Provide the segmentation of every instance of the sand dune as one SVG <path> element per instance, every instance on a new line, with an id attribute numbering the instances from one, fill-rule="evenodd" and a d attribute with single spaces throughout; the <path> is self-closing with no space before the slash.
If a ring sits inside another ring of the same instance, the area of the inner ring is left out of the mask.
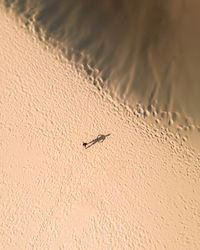
<path id="1" fill-rule="evenodd" d="M 186 3 L 180 0 L 170 1 L 151 0 L 153 1 L 137 0 L 130 1 L 126 0 L 67 0 L 26 1 L 12 0 L 5 0 L 4 5 L 7 10 L 12 10 L 31 32 L 35 32 L 40 40 L 48 43 L 61 50 L 63 55 L 70 61 L 80 64 L 90 75 L 93 80 L 93 84 L 103 91 L 107 91 L 114 99 L 128 105 L 132 109 L 136 110 L 139 102 L 143 111 L 147 109 L 154 121 L 168 127 L 180 136 L 186 136 L 192 144 L 200 148 L 200 121 L 199 110 L 200 104 L 199 100 L 200 62 L 200 38 L 198 24 L 200 20 L 199 15 L 200 6 L 198 1 L 192 0 Z"/>
<path id="2" fill-rule="evenodd" d="M 0 248 L 5 250 L 16 249 L 134 249 L 198 249 L 200 244 L 200 190 L 199 186 L 200 162 L 200 154 L 185 142 L 163 127 L 159 127 L 141 117 L 137 117 L 140 113 L 134 115 L 128 108 L 116 102 L 107 94 L 99 92 L 85 71 L 80 69 L 60 56 L 50 47 L 43 48 L 37 37 L 29 34 L 21 28 L 1 10 L 0 15 L 0 53 L 1 59 L 0 82 L 0 180 L 1 186 L 0 219 L 1 223 Z M 86 150 L 82 144 L 96 138 L 100 134 L 111 134 L 102 143 L 98 142 Z"/>
<path id="3" fill-rule="evenodd" d="M 39 38 L 47 40 L 53 38 L 56 45 L 62 48 L 67 57 L 82 63 L 87 70 L 87 64 L 98 69 L 105 85 L 110 91 L 113 96 L 117 95 L 133 107 L 139 100 L 146 106 L 153 104 L 163 111 L 168 112 L 168 120 L 172 121 L 170 112 L 177 112 L 181 115 L 174 121 L 184 126 L 200 126 L 199 110 L 199 81 L 200 51 L 199 47 L 200 39 L 198 29 L 200 4 L 194 0 L 186 2 L 179 0 L 168 2 L 156 0 L 152 1 L 136 0 L 132 1 L 124 0 L 117 1 L 113 0 L 71 0 L 23 1 L 16 0 L 12 1 L 4 0 L 6 8 L 14 10 L 17 16 L 23 19 L 28 28 L 34 26 Z M 163 116 L 159 115 L 160 120 Z"/>

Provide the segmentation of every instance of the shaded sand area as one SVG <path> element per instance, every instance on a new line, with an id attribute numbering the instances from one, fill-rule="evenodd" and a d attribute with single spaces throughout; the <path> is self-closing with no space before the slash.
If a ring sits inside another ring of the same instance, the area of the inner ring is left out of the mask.
<path id="1" fill-rule="evenodd" d="M 95 86 L 111 95 L 114 100 L 122 102 L 140 116 L 150 116 L 152 121 L 169 128 L 178 136 L 184 136 L 194 146 L 200 148 L 200 117 L 199 113 L 200 101 L 200 45 L 200 35 L 199 31 L 200 15 L 200 2 L 195 0 L 185 1 L 180 0 L 168 1 L 152 0 L 148 1 L 144 0 L 66 0 L 28 0 L 24 1 L 18 0 L 0 0 L 5 9 L 14 13 L 24 24 L 28 30 L 37 34 L 39 40 L 52 45 L 58 50 L 70 61 L 79 64 L 90 76 Z"/>
<path id="2" fill-rule="evenodd" d="M 199 184 L 200 170 L 200 154 L 194 149 L 190 148 L 184 140 L 177 138 L 167 129 L 149 123 L 141 117 L 134 115 L 127 109 L 96 89 L 91 80 L 83 70 L 79 70 L 71 63 L 58 56 L 49 48 L 44 49 L 34 36 L 30 36 L 12 20 L 1 11 L 0 16 L 0 54 L 1 58 L 0 77 L 0 194 L 0 248 L 5 250 L 16 249 L 98 249 L 170 249 L 198 249 L 200 245 L 200 188 Z M 81 143 L 92 141 L 100 134 L 111 134 L 102 142 L 97 142 L 86 150 Z"/>
<path id="3" fill-rule="evenodd" d="M 174 129 L 186 133 L 188 137 L 195 139 L 197 145 L 197 135 L 200 142 L 200 117 L 199 113 L 200 101 L 200 70 L 200 34 L 199 30 L 200 16 L 200 3 L 196 0 L 185 1 L 179 0 L 168 1 L 152 0 L 117 0 L 45 0 L 41 1 L 37 0 L 3 0 L 4 5 L 7 10 L 12 10 L 25 24 L 28 29 L 34 29 L 40 40 L 50 41 L 53 37 L 55 47 L 60 47 L 67 58 L 83 65 L 85 69 L 94 79 L 93 83 L 108 91 L 113 98 L 119 99 L 133 108 L 139 102 L 153 114 L 152 108 L 156 110 L 156 118 L 159 123 L 167 124 Z M 104 79 L 100 83 L 97 76 Z"/>

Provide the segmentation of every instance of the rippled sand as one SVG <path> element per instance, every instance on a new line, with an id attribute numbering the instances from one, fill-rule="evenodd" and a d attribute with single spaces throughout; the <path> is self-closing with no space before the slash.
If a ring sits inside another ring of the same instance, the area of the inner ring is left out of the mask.
<path id="1" fill-rule="evenodd" d="M 158 249 L 198 249 L 200 242 L 199 218 L 200 210 L 200 190 L 199 186 L 200 156 L 197 150 L 191 148 L 185 138 L 170 132 L 166 127 L 157 125 L 144 117 L 144 111 L 148 114 L 152 110 L 144 110 L 139 105 L 133 112 L 128 106 L 122 105 L 92 84 L 94 80 L 82 68 L 69 61 L 47 44 L 42 44 L 34 34 L 29 34 L 1 11 L 0 16 L 0 34 L 1 40 L 0 53 L 1 59 L 0 82 L 0 180 L 1 186 L 0 219 L 1 223 L 0 244 L 3 250 L 18 249 Z M 96 138 L 100 134 L 111 134 L 102 143 L 98 142 L 86 150 L 82 144 Z"/>
<path id="2" fill-rule="evenodd" d="M 4 0 L 4 5 L 8 11 L 13 10 L 17 17 L 21 19 L 29 30 L 36 33 L 39 39 L 52 45 L 56 48 L 61 50 L 62 55 L 69 60 L 78 64 L 85 69 L 92 79 L 95 86 L 99 89 L 110 94 L 112 98 L 129 106 L 132 110 L 138 111 L 138 104 L 145 114 L 148 113 L 155 122 L 169 128 L 176 134 L 190 140 L 193 146 L 200 148 L 200 118 L 199 114 L 200 100 L 199 90 L 200 74 L 200 38 L 198 24 L 200 20 L 199 14 L 200 4 L 194 0 L 184 2 L 180 0 L 172 1 L 164 1 L 156 0 L 152 1 L 138 0 L 131 1 L 127 0 L 75 0 L 17 1 Z"/>

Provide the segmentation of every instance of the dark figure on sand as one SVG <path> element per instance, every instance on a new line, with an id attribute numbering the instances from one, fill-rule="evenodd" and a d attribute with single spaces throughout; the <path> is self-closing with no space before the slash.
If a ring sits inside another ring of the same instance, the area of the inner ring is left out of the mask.
<path id="1" fill-rule="evenodd" d="M 107 137 L 111 134 L 103 135 L 101 135 L 101 134 L 97 136 L 97 138 L 87 143 L 83 142 L 83 145 L 86 149 L 90 147 L 96 143 L 99 142 L 103 142 L 106 138 Z"/>

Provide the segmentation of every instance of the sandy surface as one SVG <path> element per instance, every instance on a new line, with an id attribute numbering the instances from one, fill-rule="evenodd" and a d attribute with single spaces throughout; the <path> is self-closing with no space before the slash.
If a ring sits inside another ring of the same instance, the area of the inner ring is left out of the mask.
<path id="1" fill-rule="evenodd" d="M 8 11 L 13 11 L 17 17 L 21 19 L 28 29 L 34 30 L 40 40 L 48 41 L 52 38 L 55 46 L 62 49 L 62 53 L 70 60 L 80 63 L 94 79 L 93 83 L 108 91 L 113 98 L 118 98 L 134 109 L 137 103 L 141 103 L 143 109 L 147 110 L 163 125 L 168 125 L 178 133 L 183 133 L 200 148 L 200 117 L 199 113 L 200 101 L 200 45 L 200 35 L 199 31 L 200 15 L 200 2 L 196 0 L 185 1 L 181 0 L 166 1 L 154 0 L 66 0 L 28 0 L 24 1 L 18 0 L 0 0 Z"/>
<path id="2" fill-rule="evenodd" d="M 200 165 L 200 156 L 196 151 L 189 148 L 186 143 L 176 141 L 172 134 L 167 131 L 159 129 L 140 118 L 133 116 L 121 106 L 113 102 L 111 98 L 102 96 L 90 82 L 85 72 L 78 72 L 72 64 L 60 62 L 48 49 L 44 50 L 36 39 L 27 34 L 1 11 L 0 16 L 0 55 L 1 59 L 0 78 L 0 179 L 1 186 L 0 197 L 0 249 L 6 250 L 15 249 L 104 249 L 198 249 L 200 245 L 200 189 L 199 185 Z M 82 145 L 83 141 L 91 141 L 99 135 L 111 133 L 103 143 L 97 143 L 86 150 Z"/>

